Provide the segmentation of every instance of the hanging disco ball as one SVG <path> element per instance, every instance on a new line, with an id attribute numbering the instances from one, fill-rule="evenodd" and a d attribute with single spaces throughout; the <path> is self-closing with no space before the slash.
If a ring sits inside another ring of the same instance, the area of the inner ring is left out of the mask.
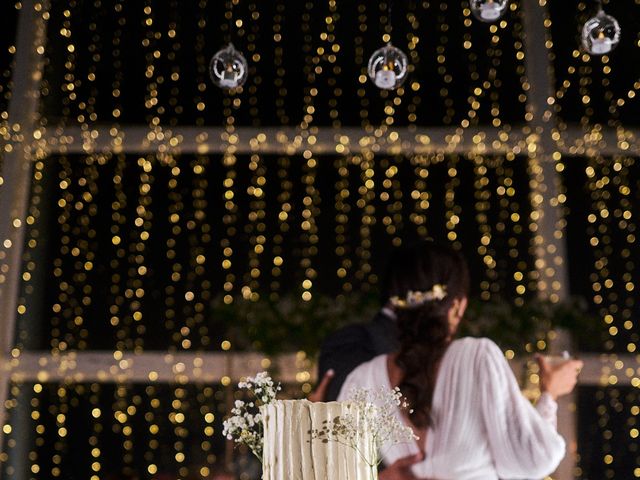
<path id="1" fill-rule="evenodd" d="M 212 57 L 209 68 L 212 81 L 217 86 L 224 89 L 232 89 L 240 87 L 245 83 L 248 75 L 248 65 L 244 56 L 230 43 L 229 45 L 219 51 Z"/>
<path id="2" fill-rule="evenodd" d="M 375 51 L 371 56 L 368 63 L 368 74 L 370 79 L 378 88 L 388 90 L 393 90 L 401 86 L 407 77 L 408 69 L 408 57 L 403 51 L 389 44 Z"/>
<path id="3" fill-rule="evenodd" d="M 609 53 L 616 47 L 620 40 L 621 30 L 619 24 L 615 18 L 606 14 L 601 8 L 598 13 L 584 24 L 582 32 L 582 45 L 590 54 L 601 55 Z"/>
<path id="4" fill-rule="evenodd" d="M 478 20 L 489 23 L 494 22 L 503 16 L 507 9 L 508 5 L 508 0 L 470 0 L 470 7 L 473 14 Z"/>

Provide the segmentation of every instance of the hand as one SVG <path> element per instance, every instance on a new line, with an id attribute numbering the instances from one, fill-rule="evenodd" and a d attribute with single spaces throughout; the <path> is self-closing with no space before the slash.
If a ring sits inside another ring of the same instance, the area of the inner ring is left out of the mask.
<path id="1" fill-rule="evenodd" d="M 424 457 L 423 453 L 416 454 L 404 457 L 397 460 L 391 465 L 379 474 L 379 480 L 420 480 L 412 474 L 411 470 L 410 470 L 413 465 L 422 461 Z"/>
<path id="2" fill-rule="evenodd" d="M 335 375 L 334 369 L 329 369 L 325 374 L 320 382 L 314 391 L 309 394 L 308 400 L 312 402 L 321 402 L 325 400 L 327 390 L 330 383 Z"/>
<path id="3" fill-rule="evenodd" d="M 581 360 L 569 360 L 553 366 L 543 355 L 537 355 L 536 357 L 540 370 L 540 379 L 541 391 L 550 394 L 554 400 L 561 396 L 568 394 L 573 390 L 577 382 L 577 377 L 584 364 Z"/>

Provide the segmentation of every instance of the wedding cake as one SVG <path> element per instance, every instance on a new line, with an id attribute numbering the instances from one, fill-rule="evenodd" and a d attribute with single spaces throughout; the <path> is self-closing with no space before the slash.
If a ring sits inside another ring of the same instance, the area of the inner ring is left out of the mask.
<path id="1" fill-rule="evenodd" d="M 310 402 L 306 400 L 277 400 L 260 408 L 264 430 L 263 463 L 263 480 L 371 480 L 371 468 L 362 458 L 374 458 L 369 450 L 373 448 L 374 442 L 366 433 L 353 440 L 351 445 L 339 441 L 335 441 L 330 437 L 340 428 L 340 418 L 354 418 L 354 405 L 348 402 Z"/>

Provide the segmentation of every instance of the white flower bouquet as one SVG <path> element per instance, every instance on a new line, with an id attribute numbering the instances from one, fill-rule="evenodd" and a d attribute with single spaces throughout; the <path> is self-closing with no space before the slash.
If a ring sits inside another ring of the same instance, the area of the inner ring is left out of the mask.
<path id="1" fill-rule="evenodd" d="M 281 390 L 281 386 L 275 384 L 266 372 L 262 372 L 253 377 L 247 377 L 246 381 L 238 383 L 238 387 L 249 392 L 254 397 L 253 401 L 236 400 L 230 417 L 223 422 L 223 435 L 228 439 L 240 444 L 245 444 L 260 461 L 262 461 L 263 443 L 263 430 L 262 417 L 259 411 L 259 407 L 273 402 L 276 398 L 277 392 Z"/>

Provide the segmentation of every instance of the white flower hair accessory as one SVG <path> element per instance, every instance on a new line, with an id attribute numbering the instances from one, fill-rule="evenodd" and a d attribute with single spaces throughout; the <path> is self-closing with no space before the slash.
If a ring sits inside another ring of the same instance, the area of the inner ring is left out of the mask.
<path id="1" fill-rule="evenodd" d="M 447 297 L 446 285 L 436 284 L 429 291 L 408 291 L 406 297 L 402 298 L 395 296 L 391 297 L 390 300 L 391 305 L 397 308 L 403 309 L 404 308 L 414 308 L 422 305 L 427 302 L 436 300 L 440 301 Z"/>

